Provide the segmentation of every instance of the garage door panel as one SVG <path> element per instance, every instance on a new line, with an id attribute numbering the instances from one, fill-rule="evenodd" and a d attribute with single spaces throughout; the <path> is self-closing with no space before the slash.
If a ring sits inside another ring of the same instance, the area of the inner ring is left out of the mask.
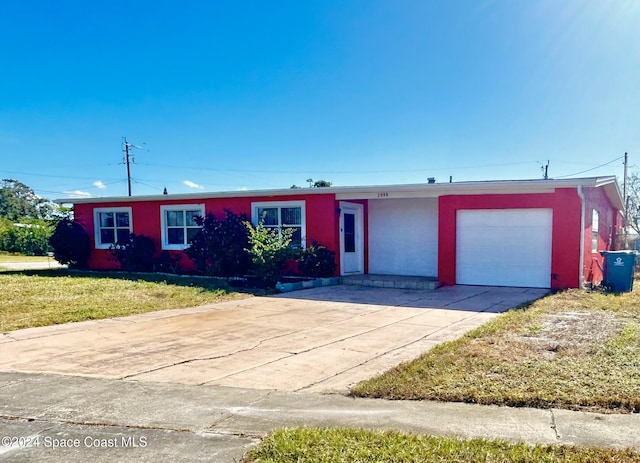
<path id="1" fill-rule="evenodd" d="M 457 212 L 456 253 L 456 283 L 463 284 L 535 287 L 550 287 L 552 214 L 551 209 L 508 209 L 504 210 L 462 210 Z"/>
<path id="2" fill-rule="evenodd" d="M 369 242 L 369 273 L 423 276 L 437 276 L 438 234 L 438 216 L 437 201 L 428 197 L 418 199 L 394 199 L 370 200 L 368 214 Z"/>

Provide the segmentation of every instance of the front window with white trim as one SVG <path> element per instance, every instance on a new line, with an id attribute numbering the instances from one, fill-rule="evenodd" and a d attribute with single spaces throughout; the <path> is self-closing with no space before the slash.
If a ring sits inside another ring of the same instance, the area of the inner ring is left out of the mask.
<path id="1" fill-rule="evenodd" d="M 195 236 L 201 229 L 202 227 L 196 223 L 195 217 L 204 217 L 205 211 L 204 204 L 191 204 L 189 205 L 179 205 L 161 206 L 161 228 L 162 250 L 183 250 L 188 247 Z"/>
<path id="2" fill-rule="evenodd" d="M 284 201 L 282 202 L 266 202 L 252 203 L 252 222 L 255 226 L 262 220 L 265 227 L 280 231 L 284 229 L 293 229 L 292 241 L 291 244 L 295 247 L 304 248 L 306 232 L 305 205 L 305 201 Z"/>
<path id="3" fill-rule="evenodd" d="M 133 230 L 131 216 L 131 207 L 117 207 L 113 208 L 98 208 L 94 209 L 95 248 L 100 249 L 108 249 L 118 243 L 125 243 L 128 239 Z"/>

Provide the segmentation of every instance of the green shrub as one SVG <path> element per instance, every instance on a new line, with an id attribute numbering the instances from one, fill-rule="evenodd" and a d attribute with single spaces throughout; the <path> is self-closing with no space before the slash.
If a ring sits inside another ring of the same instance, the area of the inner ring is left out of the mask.
<path id="1" fill-rule="evenodd" d="M 283 268 L 285 263 L 288 259 L 297 257 L 298 250 L 290 246 L 292 239 L 293 229 L 283 229 L 282 231 L 265 227 L 262 220 L 255 228 L 248 222 L 244 222 L 249 234 L 249 242 L 250 246 L 247 250 L 251 256 L 253 264 L 252 270 L 262 286 L 266 288 L 273 288 L 282 275 Z"/>
<path id="2" fill-rule="evenodd" d="M 334 276 L 336 271 L 335 252 L 330 250 L 326 247 L 321 245 L 314 241 L 312 245 L 303 251 L 298 261 L 298 268 L 302 275 L 311 277 L 322 278 Z"/>
<path id="3" fill-rule="evenodd" d="M 72 268 L 86 268 L 88 259 L 91 251 L 89 237 L 81 224 L 66 218 L 59 221 L 54 231 L 49 240 L 50 245 L 53 249 L 55 259 L 62 264 L 67 264 Z"/>
<path id="4" fill-rule="evenodd" d="M 225 210 L 226 216 L 223 220 L 219 220 L 212 214 L 208 214 L 204 217 L 197 217 L 196 222 L 203 227 L 194 238 L 185 252 L 194 262 L 197 271 L 202 274 L 215 276 L 230 277 L 242 276 L 247 273 L 251 265 L 251 257 L 248 252 L 249 244 L 249 233 L 245 223 L 249 221 L 246 215 L 236 215 L 229 210 Z"/>
<path id="5" fill-rule="evenodd" d="M 123 243 L 114 244 L 110 249 L 111 253 L 118 261 L 122 270 L 129 271 L 137 271 L 148 272 L 153 270 L 154 266 L 154 260 L 153 256 L 155 247 L 152 239 L 148 237 L 131 233 L 128 240 Z"/>
<path id="6" fill-rule="evenodd" d="M 0 249 L 9 252 L 32 256 L 37 255 L 46 255 L 49 249 L 49 239 L 52 233 L 52 226 L 50 222 L 40 219 L 23 219 L 18 223 L 14 223 L 7 219 L 0 219 Z"/>

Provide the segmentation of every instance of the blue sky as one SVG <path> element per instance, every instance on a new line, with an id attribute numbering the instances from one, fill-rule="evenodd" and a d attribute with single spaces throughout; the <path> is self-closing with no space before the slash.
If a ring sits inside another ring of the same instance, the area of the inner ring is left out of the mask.
<path id="1" fill-rule="evenodd" d="M 122 1 L 98 2 L 27 0 L 3 3 L 0 14 L 0 177 L 19 179 L 47 198 L 127 195 L 122 137 L 137 145 L 132 172 L 134 194 L 178 193 L 305 186 L 307 178 L 331 180 L 335 185 L 418 183 L 434 176 L 440 181 L 541 178 L 541 165 L 549 161 L 549 177 L 622 174 L 622 156 L 628 151 L 633 172 L 640 162 L 640 1 L 635 0 L 431 0 L 248 1 Z"/>

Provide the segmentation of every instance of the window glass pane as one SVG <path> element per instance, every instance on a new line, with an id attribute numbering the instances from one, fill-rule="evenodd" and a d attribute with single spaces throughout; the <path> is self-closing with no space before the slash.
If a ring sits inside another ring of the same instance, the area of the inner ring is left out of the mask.
<path id="1" fill-rule="evenodd" d="M 598 252 L 598 244 L 599 238 L 598 240 L 599 230 L 599 215 L 598 211 L 594 209 L 592 212 L 592 252 Z"/>
<path id="2" fill-rule="evenodd" d="M 291 227 L 293 230 L 291 245 L 295 247 L 301 247 L 302 241 L 302 229 L 299 227 Z"/>
<path id="3" fill-rule="evenodd" d="M 166 216 L 167 226 L 171 227 L 172 226 L 184 226 L 184 212 L 182 211 L 166 211 Z"/>
<path id="4" fill-rule="evenodd" d="M 168 244 L 185 244 L 184 237 L 184 229 L 182 228 L 169 228 L 167 231 Z"/>
<path id="5" fill-rule="evenodd" d="M 282 207 L 281 210 L 281 221 L 282 225 L 301 225 L 301 207 Z"/>
<path id="6" fill-rule="evenodd" d="M 278 225 L 278 208 L 258 208 L 258 219 L 263 221 L 264 225 L 269 226 Z"/>
<path id="7" fill-rule="evenodd" d="M 125 243 L 129 238 L 129 230 L 127 229 L 116 229 L 117 238 L 117 242 L 120 243 Z"/>
<path id="8" fill-rule="evenodd" d="M 120 212 L 116 213 L 116 226 L 119 227 L 124 227 L 129 228 L 129 214 L 126 212 Z"/>
<path id="9" fill-rule="evenodd" d="M 344 216 L 343 230 L 344 238 L 344 248 L 345 252 L 355 252 L 355 215 L 353 214 L 345 213 Z"/>
<path id="10" fill-rule="evenodd" d="M 197 217 L 201 215 L 200 210 L 189 210 L 191 211 L 186 211 L 186 225 L 189 226 L 198 226 L 194 219 Z"/>
<path id="11" fill-rule="evenodd" d="M 113 244 L 115 241 L 114 236 L 114 230 L 112 229 L 101 229 L 100 232 L 100 244 Z"/>
<path id="12" fill-rule="evenodd" d="M 196 235 L 201 231 L 201 228 L 197 227 L 198 228 L 187 228 L 187 243 L 191 243 L 191 242 Z"/>
<path id="13" fill-rule="evenodd" d="M 113 227 L 114 225 L 114 214 L 111 212 L 101 212 L 100 214 L 99 212 L 100 222 L 100 227 Z"/>

